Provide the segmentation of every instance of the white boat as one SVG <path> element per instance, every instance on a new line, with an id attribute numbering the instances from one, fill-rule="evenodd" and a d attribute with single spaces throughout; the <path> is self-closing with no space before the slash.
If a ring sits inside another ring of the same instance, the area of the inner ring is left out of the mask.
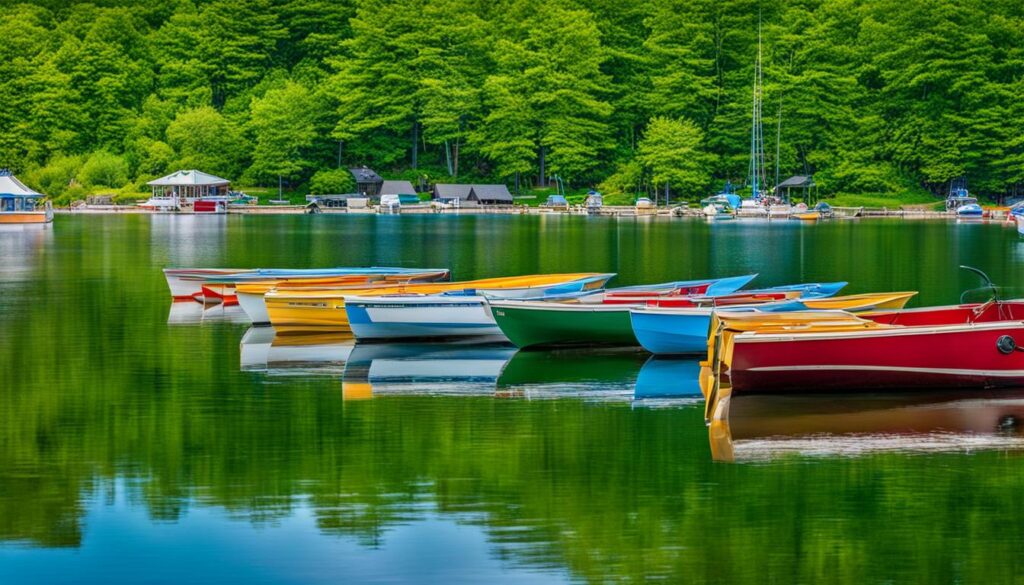
<path id="1" fill-rule="evenodd" d="M 737 210 L 737 215 L 743 217 L 768 217 L 768 209 L 757 201 L 753 199 L 744 199 Z"/>
<path id="2" fill-rule="evenodd" d="M 480 336 L 503 337 L 491 313 L 485 297 L 478 295 L 387 295 L 374 297 L 345 297 L 345 304 L 352 333 L 360 340 L 371 340 L 413 338 L 446 338 Z"/>
<path id="3" fill-rule="evenodd" d="M 255 272 L 248 269 L 222 268 L 198 269 L 189 269 L 163 269 L 165 279 L 174 301 L 194 300 L 197 294 L 202 294 L 202 285 L 209 280 Z"/>
<path id="4" fill-rule="evenodd" d="M 180 203 L 178 197 L 166 196 L 154 196 L 143 203 L 138 205 L 139 208 L 160 212 L 174 212 L 180 210 Z"/>
<path id="5" fill-rule="evenodd" d="M 1018 234 L 1024 236 L 1024 217 L 1017 215 L 1019 216 L 1013 216 L 1017 227 Z"/>
<path id="6" fill-rule="evenodd" d="M 603 287 L 614 274 L 600 274 L 595 276 L 554 284 L 530 287 L 470 290 L 437 294 L 403 294 L 372 296 L 345 296 L 344 300 L 349 326 L 358 340 L 475 337 L 504 337 L 491 314 L 487 299 L 534 299 L 583 293 Z"/>

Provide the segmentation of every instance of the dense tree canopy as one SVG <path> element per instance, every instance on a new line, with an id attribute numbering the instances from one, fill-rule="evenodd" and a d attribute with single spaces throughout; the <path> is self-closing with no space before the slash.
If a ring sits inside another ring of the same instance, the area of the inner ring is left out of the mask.
<path id="1" fill-rule="evenodd" d="M 573 186 L 601 185 L 607 189 L 662 189 L 667 181 L 676 197 L 699 197 L 727 178 L 743 184 L 749 153 L 753 66 L 760 34 L 764 58 L 764 117 L 768 165 L 782 174 L 814 173 L 821 189 L 833 193 L 893 193 L 917 189 L 943 195 L 951 180 L 965 176 L 973 190 L 996 197 L 1024 192 L 1024 11 L 1015 0 L 777 0 L 498 0 L 121 0 L 0 2 L 0 161 L 57 196 L 74 184 L 88 185 L 102 166 L 106 181 L 123 179 L 133 185 L 179 167 L 197 167 L 238 180 L 275 183 L 277 175 L 301 184 L 323 169 L 367 164 L 384 173 L 448 180 L 458 176 L 526 184 L 557 176 Z"/>

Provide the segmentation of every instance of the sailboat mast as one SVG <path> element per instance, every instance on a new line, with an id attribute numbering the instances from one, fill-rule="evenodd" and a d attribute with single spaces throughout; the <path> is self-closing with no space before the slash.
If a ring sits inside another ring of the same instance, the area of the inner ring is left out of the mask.
<path id="1" fill-rule="evenodd" d="M 762 84 L 763 80 L 762 67 L 761 32 L 761 26 L 759 21 L 758 32 L 758 47 L 755 65 L 752 106 L 751 149 L 750 158 L 750 181 L 752 189 L 752 195 L 754 199 L 760 199 L 766 183 L 766 175 L 762 115 Z"/>
<path id="2" fill-rule="evenodd" d="M 781 126 L 783 99 L 780 91 L 779 105 L 777 121 L 776 154 L 775 152 L 775 173 L 774 184 L 776 188 L 779 183 L 780 152 L 781 132 Z"/>

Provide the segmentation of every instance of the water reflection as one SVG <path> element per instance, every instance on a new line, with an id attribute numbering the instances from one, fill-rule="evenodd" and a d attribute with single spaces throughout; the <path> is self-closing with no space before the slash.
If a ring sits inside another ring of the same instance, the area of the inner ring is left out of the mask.
<path id="1" fill-rule="evenodd" d="M 720 461 L 764 460 L 787 455 L 820 456 L 855 456 L 883 452 L 926 453 L 1024 449 L 1024 390 L 987 395 L 978 393 L 948 394 L 894 393 L 882 395 L 756 395 L 725 398 L 729 403 L 720 407 L 709 428 L 712 457 Z"/>
<path id="2" fill-rule="evenodd" d="M 278 333 L 271 327 L 250 327 L 243 336 L 240 343 L 240 365 L 243 370 L 264 371 L 270 375 L 342 375 L 355 343 L 354 337 L 350 333 L 329 332 Z"/>
<path id="3" fill-rule="evenodd" d="M 604 400 L 628 400 L 632 398 L 637 375 L 648 354 L 632 348 L 566 348 L 568 349 L 518 351 L 504 368 L 498 381 L 498 393 L 503 396 L 514 396 L 530 399 L 571 397 Z"/>
<path id="4" fill-rule="evenodd" d="M 193 325 L 203 323 L 224 323 L 249 324 L 250 320 L 241 307 L 237 305 L 205 304 L 189 301 L 172 302 L 168 312 L 167 323 L 171 325 Z"/>
<path id="5" fill-rule="evenodd" d="M 515 348 L 499 340 L 488 341 L 472 340 L 430 343 L 357 344 L 349 355 L 343 378 L 343 395 L 345 399 L 363 399 L 382 394 L 431 395 L 491 395 L 503 367 L 515 352 Z"/>
<path id="6" fill-rule="evenodd" d="M 643 365 L 636 380 L 634 395 L 635 399 L 679 398 L 683 397 L 696 398 L 702 398 L 700 391 L 698 379 L 700 368 L 700 358 L 674 358 L 651 356 Z"/>
<path id="7" fill-rule="evenodd" d="M 672 373 L 651 385 L 647 374 L 686 365 L 649 361 L 644 354 L 517 354 L 509 347 L 450 346 L 404 352 L 331 340 L 245 336 L 246 326 L 216 321 L 216 310 L 189 318 L 202 326 L 168 326 L 167 292 L 159 268 L 168 265 L 255 266 L 446 265 L 460 278 L 543 272 L 617 271 L 622 285 L 759 271 L 764 282 L 851 280 L 851 291 L 921 289 L 921 304 L 951 303 L 977 279 L 957 274 L 956 264 L 982 265 L 998 283 L 1024 282 L 1017 233 L 1000 227 L 882 220 L 822 223 L 810 229 L 784 222 L 708 226 L 700 222 L 564 217 L 541 226 L 534 216 L 327 216 L 205 217 L 194 236 L 169 231 L 180 218 L 61 216 L 40 242 L 13 241 L 23 255 L 1 279 L 0 321 L 0 582 L 139 582 L 139 574 L 174 582 L 210 581 L 491 582 L 566 580 L 605 583 L 915 582 L 1012 582 L 1019 578 L 1024 529 L 1011 519 L 1024 487 L 1019 457 L 986 448 L 963 452 L 968 440 L 1013 441 L 1016 435 L 990 430 L 998 411 L 975 431 L 905 431 L 884 427 L 845 436 L 836 416 L 817 434 L 780 438 L 778 428 L 745 432 L 744 421 L 794 416 L 801 410 L 733 419 L 737 459 L 761 442 L 812 439 L 857 446 L 908 435 L 898 451 L 848 456 L 776 457 L 756 465 L 715 465 L 701 406 L 686 398 L 670 408 L 630 408 L 663 400 L 646 396 L 673 391 Z M 959 450 L 912 451 L 936 437 L 952 437 Z M 910 402 L 911 423 L 931 411 L 921 402 Z M 567 398 L 538 400 L 494 398 L 521 390 L 518 395 Z M 348 401 L 361 390 L 385 399 Z M 978 411 L 958 396 L 962 413 Z"/>
<path id="8" fill-rule="evenodd" d="M 7 285 L 28 280 L 41 263 L 46 247 L 52 243 L 53 237 L 53 231 L 47 223 L 37 225 L 0 225 L 0 290 Z"/>

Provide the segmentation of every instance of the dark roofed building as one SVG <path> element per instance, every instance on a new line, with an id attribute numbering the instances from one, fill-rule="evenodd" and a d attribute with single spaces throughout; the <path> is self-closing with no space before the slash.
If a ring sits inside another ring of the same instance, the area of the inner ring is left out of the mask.
<path id="1" fill-rule="evenodd" d="M 509 205 L 513 204 L 513 198 L 506 185 L 502 184 L 482 185 L 456 184 L 435 184 L 432 194 L 432 199 L 440 202 L 449 203 L 457 201 L 462 205 L 486 204 L 491 205 Z"/>
<path id="2" fill-rule="evenodd" d="M 490 184 L 488 185 L 472 185 L 471 196 L 473 198 L 482 204 L 488 204 L 511 205 L 513 202 L 513 198 L 506 185 L 502 184 Z"/>
<path id="3" fill-rule="evenodd" d="M 381 187 L 380 194 L 383 195 L 415 195 L 416 192 L 411 182 L 402 180 L 384 180 Z"/>
<path id="4" fill-rule="evenodd" d="M 366 167 L 350 168 L 349 170 L 356 182 L 356 192 L 368 196 L 375 197 L 380 195 L 383 179 L 374 171 Z"/>
<path id="5" fill-rule="evenodd" d="M 813 178 L 810 176 L 794 176 L 782 182 L 776 187 L 781 188 L 802 188 L 814 186 Z"/>
<path id="6" fill-rule="evenodd" d="M 792 193 L 794 189 L 800 191 L 806 201 L 811 190 L 816 187 L 812 176 L 805 176 L 797 175 L 789 178 L 777 185 L 775 190 L 776 196 L 785 192 L 785 200 L 789 201 Z"/>
<path id="7" fill-rule="evenodd" d="M 432 193 L 432 199 L 445 203 L 449 203 L 458 200 L 461 202 L 466 202 L 470 201 L 471 185 L 455 184 L 443 184 L 439 183 L 434 185 Z"/>

